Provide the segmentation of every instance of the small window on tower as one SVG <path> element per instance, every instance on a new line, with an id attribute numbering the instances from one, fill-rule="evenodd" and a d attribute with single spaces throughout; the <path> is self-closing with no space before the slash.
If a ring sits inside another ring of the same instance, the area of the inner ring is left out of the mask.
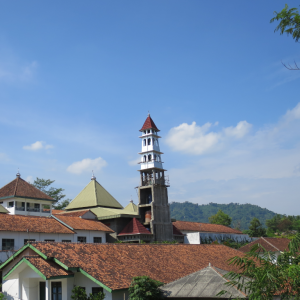
<path id="1" fill-rule="evenodd" d="M 143 160 L 145 163 L 146 161 L 146 155 L 144 155 Z"/>
<path id="2" fill-rule="evenodd" d="M 151 138 L 148 138 L 148 145 L 151 145 Z"/>
<path id="3" fill-rule="evenodd" d="M 143 145 L 146 146 L 146 139 L 143 140 Z"/>
<path id="4" fill-rule="evenodd" d="M 155 153 L 154 155 L 154 161 L 158 160 L 157 159 L 157 157 Z"/>
<path id="5" fill-rule="evenodd" d="M 152 159 L 152 157 L 150 153 L 148 156 L 148 161 L 151 161 Z"/>
<path id="6" fill-rule="evenodd" d="M 146 131 L 144 131 L 144 134 L 146 134 Z"/>
<path id="7" fill-rule="evenodd" d="M 148 130 L 147 132 L 149 135 L 150 131 L 150 130 Z"/>

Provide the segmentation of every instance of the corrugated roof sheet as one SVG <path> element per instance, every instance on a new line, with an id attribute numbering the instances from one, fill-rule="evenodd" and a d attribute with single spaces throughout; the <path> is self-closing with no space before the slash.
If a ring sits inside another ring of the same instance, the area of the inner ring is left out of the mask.
<path id="1" fill-rule="evenodd" d="M 230 286 L 223 285 L 229 281 L 223 277 L 229 271 L 222 270 L 208 265 L 208 267 L 172 282 L 169 283 L 159 288 L 163 291 L 166 298 L 182 298 L 186 299 L 191 298 L 217 298 L 217 294 L 223 290 L 227 290 L 228 292 L 220 297 L 221 299 L 224 298 L 228 299 L 229 298 L 246 298 L 246 295 L 241 291 L 234 287 Z"/>
<path id="2" fill-rule="evenodd" d="M 9 213 L 8 209 L 7 211 L 6 208 L 4 208 L 0 203 L 0 213 L 5 213 L 3 214 L 8 213 Z"/>
<path id="3" fill-rule="evenodd" d="M 114 209 L 108 208 L 99 207 L 95 208 L 91 208 L 91 211 L 96 215 L 99 220 L 104 219 L 115 218 L 124 216 L 125 217 L 139 217 L 138 213 L 136 212 L 129 211 L 124 209 Z"/>
<path id="4" fill-rule="evenodd" d="M 136 204 L 134 204 L 131 200 L 130 203 L 123 209 L 131 212 L 138 212 L 138 208 Z"/>
<path id="5" fill-rule="evenodd" d="M 37 199 L 48 200 L 55 201 L 55 200 L 43 192 L 36 188 L 31 184 L 19 177 L 18 177 L 0 189 L 0 200 L 1 198 L 14 197 L 19 197 Z"/>
<path id="6" fill-rule="evenodd" d="M 66 210 L 81 209 L 86 208 L 90 208 L 100 206 L 98 207 L 118 208 L 122 209 L 124 207 L 107 191 L 95 180 L 91 180 L 87 186 L 76 196 L 66 208 Z"/>

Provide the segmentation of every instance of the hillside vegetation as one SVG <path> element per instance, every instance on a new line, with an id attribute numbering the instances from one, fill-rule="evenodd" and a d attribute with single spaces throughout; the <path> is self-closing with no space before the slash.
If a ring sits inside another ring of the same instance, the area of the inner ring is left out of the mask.
<path id="1" fill-rule="evenodd" d="M 239 227 L 241 230 L 248 229 L 251 220 L 255 217 L 266 227 L 265 223 L 267 219 L 272 219 L 276 214 L 268 209 L 259 207 L 260 206 L 249 204 L 240 204 L 236 203 L 222 204 L 213 203 L 205 204 L 200 205 L 188 202 L 181 203 L 173 202 L 170 205 L 171 214 L 171 218 L 175 218 L 177 220 L 185 221 L 202 222 L 209 223 L 209 217 L 217 213 L 220 208 L 224 213 L 229 215 L 232 219 L 231 227 Z"/>

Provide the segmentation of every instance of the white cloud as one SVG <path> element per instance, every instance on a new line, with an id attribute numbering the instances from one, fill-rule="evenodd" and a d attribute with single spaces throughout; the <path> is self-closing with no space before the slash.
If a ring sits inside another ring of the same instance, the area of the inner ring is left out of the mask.
<path id="1" fill-rule="evenodd" d="M 34 182 L 33 178 L 34 177 L 30 175 L 26 177 L 26 180 L 27 182 L 32 184 Z"/>
<path id="2" fill-rule="evenodd" d="M 244 137 L 251 129 L 252 125 L 245 121 L 240 121 L 234 128 L 233 126 L 225 128 L 218 132 L 209 131 L 213 125 L 211 123 L 207 123 L 202 126 L 197 126 L 195 121 L 190 125 L 186 123 L 181 124 L 177 127 L 172 128 L 169 132 L 166 139 L 167 144 L 175 151 L 179 151 L 195 155 L 200 155 L 217 150 L 221 142 L 223 143 L 226 142 L 226 139 L 233 138 L 240 139 Z M 219 124 L 216 121 L 215 125 Z"/>
<path id="3" fill-rule="evenodd" d="M 132 166 L 137 166 L 138 164 L 141 160 L 141 158 L 139 157 L 135 159 L 128 162 L 129 165 Z"/>
<path id="4" fill-rule="evenodd" d="M 53 145 L 48 145 L 44 142 L 42 141 L 38 141 L 32 144 L 27 146 L 23 146 L 23 149 L 26 150 L 33 151 L 37 151 L 42 149 L 46 149 L 47 150 L 53 148 Z"/>
<path id="5" fill-rule="evenodd" d="M 87 172 L 98 171 L 100 170 L 107 165 L 107 162 L 103 159 L 101 157 L 97 157 L 99 158 L 93 159 L 87 158 L 77 162 L 72 163 L 67 169 L 68 172 L 75 174 L 80 174 L 84 172 Z"/>
<path id="6" fill-rule="evenodd" d="M 286 111 L 288 112 L 284 115 L 284 119 L 288 121 L 292 121 L 298 119 L 300 119 L 300 101 L 293 109 Z"/>

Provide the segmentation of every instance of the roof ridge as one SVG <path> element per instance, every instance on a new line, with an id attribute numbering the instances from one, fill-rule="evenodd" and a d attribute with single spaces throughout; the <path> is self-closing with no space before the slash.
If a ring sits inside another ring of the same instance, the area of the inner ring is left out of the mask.
<path id="1" fill-rule="evenodd" d="M 263 237 L 261 237 L 261 238 L 274 248 L 278 250 L 279 251 L 280 251 L 277 247 L 272 244 Z"/>
<path id="2" fill-rule="evenodd" d="M 16 178 L 16 183 L 13 195 L 15 196 L 16 194 L 18 184 L 18 180 L 21 178 L 19 177 Z"/>

